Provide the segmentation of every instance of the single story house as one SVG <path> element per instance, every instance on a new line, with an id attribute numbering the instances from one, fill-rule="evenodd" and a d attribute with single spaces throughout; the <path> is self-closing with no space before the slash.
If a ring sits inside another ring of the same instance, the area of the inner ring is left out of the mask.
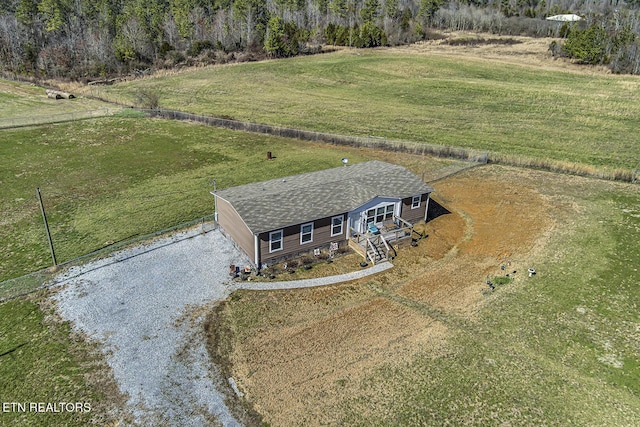
<path id="1" fill-rule="evenodd" d="M 233 187 L 213 192 L 215 199 L 216 219 L 219 226 L 249 257 L 256 267 L 260 268 L 282 259 L 318 249 L 346 244 L 352 237 L 364 234 L 376 233 L 377 229 L 391 222 L 406 224 L 414 224 L 426 218 L 430 195 L 432 188 L 415 175 L 403 167 L 380 161 L 368 162 Z"/>

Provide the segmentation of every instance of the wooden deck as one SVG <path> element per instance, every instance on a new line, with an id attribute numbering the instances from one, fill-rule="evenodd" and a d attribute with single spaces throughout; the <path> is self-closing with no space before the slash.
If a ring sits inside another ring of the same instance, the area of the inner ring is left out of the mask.
<path id="1" fill-rule="evenodd" d="M 413 225 L 401 218 L 394 216 L 392 220 L 386 221 L 381 224 L 376 224 L 380 232 L 374 234 L 370 232 L 364 233 L 358 233 L 351 229 L 350 231 L 349 246 L 362 256 L 367 262 L 371 262 L 374 265 L 379 262 L 396 257 L 397 254 L 393 244 L 410 237 L 414 234 Z"/>

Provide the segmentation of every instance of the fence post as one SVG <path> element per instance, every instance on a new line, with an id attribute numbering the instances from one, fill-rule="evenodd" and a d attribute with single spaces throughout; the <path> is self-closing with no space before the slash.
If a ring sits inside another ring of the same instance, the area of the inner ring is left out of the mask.
<path id="1" fill-rule="evenodd" d="M 48 239 L 50 249 L 54 267 L 57 266 L 57 261 L 55 253 L 52 239 L 43 203 L 40 190 L 38 187 L 36 192 L 44 222 L 45 227 Z"/>

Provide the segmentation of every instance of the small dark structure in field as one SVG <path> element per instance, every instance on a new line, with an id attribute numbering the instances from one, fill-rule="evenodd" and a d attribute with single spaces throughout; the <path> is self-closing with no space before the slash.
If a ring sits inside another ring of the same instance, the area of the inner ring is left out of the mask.
<path id="1" fill-rule="evenodd" d="M 413 235 L 413 224 L 425 220 L 432 188 L 415 175 L 403 167 L 379 161 L 371 161 L 350 166 L 346 166 L 214 191 L 217 221 L 221 228 L 250 258 L 256 267 L 261 268 L 266 264 L 321 249 L 337 250 L 340 246 L 349 245 L 369 262 L 375 263 L 395 256 L 395 251 L 390 243 Z"/>

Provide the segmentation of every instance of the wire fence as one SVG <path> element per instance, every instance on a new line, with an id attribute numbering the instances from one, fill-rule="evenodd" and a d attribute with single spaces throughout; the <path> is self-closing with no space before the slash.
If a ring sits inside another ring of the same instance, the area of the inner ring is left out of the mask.
<path id="1" fill-rule="evenodd" d="M 182 223 L 166 229 L 120 241 L 87 254 L 82 255 L 53 267 L 48 268 L 19 277 L 0 282 L 0 302 L 2 302 L 26 295 L 51 286 L 55 284 L 55 277 L 60 275 L 62 271 L 71 271 L 73 266 L 79 266 L 98 259 L 105 258 L 129 247 L 139 245 L 163 238 L 173 237 L 172 243 L 194 236 L 180 233 L 192 229 L 199 228 L 201 233 L 207 233 L 215 229 L 214 213 L 188 222 Z M 82 269 L 78 269 L 75 273 L 64 275 L 67 279 L 77 276 L 83 273 Z"/>
<path id="2" fill-rule="evenodd" d="M 471 162 L 457 162 L 455 163 L 438 169 L 433 171 L 427 172 L 423 174 L 423 181 L 431 184 L 443 179 L 444 179 L 463 171 L 480 165 L 483 163 Z"/>
<path id="3" fill-rule="evenodd" d="M 0 129 L 23 127 L 39 125 L 66 122 L 101 117 L 112 116 L 122 111 L 122 108 L 106 108 L 94 110 L 81 111 L 62 113 L 50 115 L 41 115 L 25 117 L 17 117 L 0 119 Z"/>
<path id="4" fill-rule="evenodd" d="M 348 136 L 268 125 L 194 114 L 171 110 L 155 109 L 157 110 L 142 110 L 150 116 L 168 119 L 191 121 L 217 127 L 249 132 L 266 134 L 276 136 L 318 142 L 323 142 L 332 144 L 402 152 L 416 154 L 459 159 L 484 164 L 488 162 L 489 152 L 459 147 L 444 146 L 433 144 L 393 140 L 385 138 L 371 136 L 367 137 Z"/>
<path id="5" fill-rule="evenodd" d="M 505 155 L 468 148 L 439 145 L 421 142 L 403 141 L 371 136 L 363 137 L 341 135 L 261 124 L 194 114 L 171 110 L 157 109 L 153 110 L 140 110 L 152 117 L 196 122 L 211 126 L 226 128 L 234 130 L 266 134 L 275 136 L 354 147 L 358 148 L 362 147 L 366 148 L 462 160 L 469 163 L 464 167 L 452 166 L 452 171 L 444 171 L 432 180 L 438 180 L 457 172 L 477 165 L 490 163 L 541 170 L 573 175 L 592 177 L 601 179 L 634 183 L 638 183 L 638 169 L 633 170 L 622 168 L 604 168 L 544 158 L 532 158 L 524 156 Z"/>
<path id="6" fill-rule="evenodd" d="M 471 163 L 462 169 L 481 164 L 493 163 L 505 165 L 601 179 L 634 183 L 638 183 L 638 169 L 634 170 L 622 168 L 605 168 L 544 158 L 536 158 L 514 155 L 506 155 L 468 148 L 438 145 L 421 142 L 403 141 L 371 136 L 363 137 L 341 135 L 261 124 L 194 114 L 171 110 L 156 109 L 152 110 L 139 110 L 150 116 L 168 119 L 191 121 L 208 125 L 242 131 L 266 134 L 276 136 L 348 146 L 375 149 L 462 160 Z M 447 173 L 434 179 L 440 179 L 451 174 Z"/>
<path id="7" fill-rule="evenodd" d="M 129 112 L 133 115 L 137 112 L 153 117 L 176 120 L 191 121 L 217 127 L 289 138 L 340 145 L 409 153 L 462 160 L 468 162 L 472 165 L 492 163 L 562 173 L 638 184 L 640 171 L 621 168 L 615 169 L 598 167 L 543 158 L 532 158 L 521 156 L 506 155 L 468 148 L 440 145 L 421 142 L 402 141 L 372 136 L 364 137 L 342 135 L 262 124 L 215 117 L 164 109 L 136 109 L 129 105 L 127 108 L 106 109 L 41 116 L 0 119 L 0 129 L 5 128 L 36 125 L 85 119 Z M 96 95 L 91 98 L 100 99 Z"/>

